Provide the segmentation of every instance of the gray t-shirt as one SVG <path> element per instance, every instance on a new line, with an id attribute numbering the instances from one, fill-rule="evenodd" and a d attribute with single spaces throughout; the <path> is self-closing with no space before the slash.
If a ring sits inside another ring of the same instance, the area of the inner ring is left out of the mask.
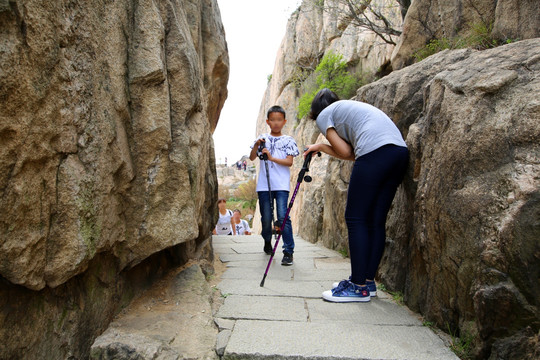
<path id="1" fill-rule="evenodd" d="M 341 100 L 331 104 L 322 111 L 318 116 L 316 122 L 321 132 L 326 136 L 327 129 L 334 128 L 340 137 L 352 145 L 355 153 L 355 158 L 359 157 L 388 144 L 406 147 L 406 144 L 402 137 L 401 133 L 391 119 L 381 110 L 369 104 L 357 101 L 349 100 Z"/>

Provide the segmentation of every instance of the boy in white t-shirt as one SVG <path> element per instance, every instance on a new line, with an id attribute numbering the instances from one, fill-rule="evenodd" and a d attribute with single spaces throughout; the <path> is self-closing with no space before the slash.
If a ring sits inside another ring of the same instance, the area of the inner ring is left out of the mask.
<path id="1" fill-rule="evenodd" d="M 236 233 L 236 235 L 251 235 L 251 230 L 247 221 L 243 219 L 241 219 L 241 214 L 240 210 L 236 209 L 233 212 L 233 225 L 235 229 Z"/>
<path id="2" fill-rule="evenodd" d="M 270 133 L 260 135 L 252 146 L 250 157 L 252 161 L 259 155 L 264 154 L 268 155 L 268 162 L 270 183 L 271 199 L 269 194 L 267 174 L 265 164 L 261 161 L 256 191 L 258 195 L 262 226 L 262 235 L 265 242 L 264 251 L 267 255 L 272 253 L 272 225 L 271 201 L 276 203 L 278 223 L 283 224 L 289 195 L 290 169 L 293 163 L 293 157 L 300 154 L 295 140 L 290 136 L 282 135 L 281 131 L 287 121 L 284 109 L 279 106 L 273 106 L 268 110 L 266 123 L 270 126 Z M 293 265 L 294 242 L 290 218 L 287 218 L 283 232 L 283 254 L 282 265 Z M 260 154 L 257 148 L 264 142 L 264 148 Z"/>

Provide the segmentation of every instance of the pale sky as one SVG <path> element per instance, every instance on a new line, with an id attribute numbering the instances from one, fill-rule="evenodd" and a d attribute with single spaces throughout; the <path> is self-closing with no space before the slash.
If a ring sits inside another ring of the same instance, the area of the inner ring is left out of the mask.
<path id="1" fill-rule="evenodd" d="M 278 49 L 285 34 L 287 21 L 292 13 L 300 4 L 301 0 L 217 0 L 220 10 L 225 30 L 230 60 L 230 75 L 228 85 L 228 97 L 222 110 L 218 124 L 213 136 L 217 163 L 223 163 L 226 156 L 228 165 L 240 159 L 242 155 L 249 155 L 250 146 L 256 137 L 255 128 L 260 106 L 267 84 L 268 75 L 272 74 Z"/>

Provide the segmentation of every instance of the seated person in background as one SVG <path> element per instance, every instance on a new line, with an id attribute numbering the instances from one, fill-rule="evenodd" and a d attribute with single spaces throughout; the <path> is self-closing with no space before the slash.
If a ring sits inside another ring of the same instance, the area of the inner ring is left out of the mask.
<path id="1" fill-rule="evenodd" d="M 236 209 L 233 212 L 233 223 L 234 231 L 235 229 L 237 235 L 251 235 L 251 230 L 247 221 L 243 219 L 241 219 L 241 214 L 240 210 Z"/>
<path id="2" fill-rule="evenodd" d="M 219 216 L 218 222 L 213 232 L 214 235 L 236 235 L 235 228 L 233 224 L 233 212 L 226 208 L 226 201 L 223 197 L 218 200 Z"/>

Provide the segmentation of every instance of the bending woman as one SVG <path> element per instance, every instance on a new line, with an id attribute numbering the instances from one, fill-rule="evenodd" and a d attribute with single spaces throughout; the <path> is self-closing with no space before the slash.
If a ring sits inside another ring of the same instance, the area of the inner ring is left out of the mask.
<path id="1" fill-rule="evenodd" d="M 323 292 L 323 299 L 334 302 L 369 302 L 371 296 L 376 296 L 376 286 L 374 280 L 384 250 L 386 237 L 385 230 L 386 218 L 398 186 L 402 181 L 407 167 L 409 153 L 400 131 L 386 114 L 377 108 L 365 103 L 349 100 L 340 100 L 330 89 L 323 89 L 317 93 L 311 105 L 311 118 L 316 121 L 318 127 L 331 145 L 319 144 L 309 145 L 304 155 L 313 151 L 320 151 L 341 159 L 355 161 L 349 184 L 345 214 L 345 218 L 348 230 L 351 267 L 351 275 L 349 279 L 334 284 L 333 289 Z"/>

